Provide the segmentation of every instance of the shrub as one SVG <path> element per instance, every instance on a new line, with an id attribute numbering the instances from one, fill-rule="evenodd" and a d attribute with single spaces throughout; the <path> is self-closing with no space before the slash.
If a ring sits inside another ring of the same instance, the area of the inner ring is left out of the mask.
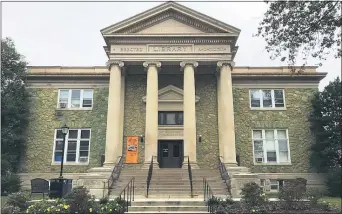
<path id="1" fill-rule="evenodd" d="M 245 203 L 250 207 L 261 205 L 267 200 L 265 194 L 260 186 L 254 182 L 249 182 L 251 183 L 246 183 L 242 189 L 241 188 L 242 201 Z"/>
<path id="2" fill-rule="evenodd" d="M 89 192 L 85 187 L 81 186 L 71 189 L 73 190 L 70 192 L 64 197 L 69 205 L 70 205 L 71 212 L 76 213 L 87 213 L 89 212 L 89 208 L 92 206 L 93 202 L 93 201 Z"/>
<path id="3" fill-rule="evenodd" d="M 330 196 L 338 197 L 342 197 L 342 193 L 341 176 L 341 166 L 340 168 L 339 166 L 329 170 L 327 174 L 326 184 L 327 186 L 328 192 Z"/>
<path id="4" fill-rule="evenodd" d="M 311 188 L 307 190 L 306 194 L 305 194 L 308 200 L 310 201 L 311 205 L 315 205 L 317 204 L 319 199 L 323 197 L 323 193 L 320 189 L 316 188 Z"/>
<path id="5" fill-rule="evenodd" d="M 295 178 L 297 179 L 290 180 L 286 180 L 286 182 L 284 186 L 280 189 L 278 196 L 278 198 L 286 202 L 289 202 L 298 201 L 304 198 L 304 195 L 306 191 L 306 180 L 301 178 Z"/>
<path id="6" fill-rule="evenodd" d="M 1 213 L 4 214 L 17 214 L 21 213 L 21 211 L 19 207 L 6 204 L 5 206 L 1 208 Z"/>
<path id="7" fill-rule="evenodd" d="M 20 191 L 22 181 L 20 180 L 20 176 L 11 172 L 6 172 L 8 173 L 3 173 L 5 174 L 1 176 L 1 195 L 6 195 Z"/>
<path id="8" fill-rule="evenodd" d="M 7 204 L 13 207 L 18 207 L 22 210 L 24 210 L 26 209 L 27 201 L 31 200 L 30 199 L 29 195 L 25 192 L 16 192 L 18 193 L 13 193 L 9 195 L 7 200 Z"/>
<path id="9" fill-rule="evenodd" d="M 105 204 L 109 202 L 109 201 L 108 197 L 103 197 L 105 198 L 101 198 L 99 202 L 101 203 L 99 204 Z"/>
<path id="10" fill-rule="evenodd" d="M 31 205 L 27 208 L 26 213 L 35 214 L 47 213 L 52 214 L 65 214 L 72 213 L 70 207 L 66 202 L 65 200 L 60 200 L 52 201 L 42 200 L 40 201 L 35 203 Z"/>

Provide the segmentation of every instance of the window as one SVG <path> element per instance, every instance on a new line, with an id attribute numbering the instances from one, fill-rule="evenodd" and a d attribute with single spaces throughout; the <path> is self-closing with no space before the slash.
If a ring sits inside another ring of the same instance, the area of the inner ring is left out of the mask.
<path id="1" fill-rule="evenodd" d="M 91 108 L 93 104 L 93 89 L 60 89 L 59 92 L 58 108 Z"/>
<path id="2" fill-rule="evenodd" d="M 287 135 L 287 130 L 253 130 L 253 143 L 254 155 L 255 163 L 290 163 L 289 151 L 289 147 Z"/>
<path id="3" fill-rule="evenodd" d="M 161 125 L 183 125 L 183 112 L 158 112 L 158 124 Z"/>
<path id="4" fill-rule="evenodd" d="M 251 103 L 250 104 L 251 108 L 283 108 L 285 107 L 284 98 L 284 90 L 282 89 L 251 89 L 250 92 Z"/>
<path id="5" fill-rule="evenodd" d="M 70 129 L 66 137 L 65 141 L 64 162 L 67 163 L 88 163 L 89 157 L 90 139 L 90 135 L 91 129 Z M 58 128 L 55 132 L 54 149 L 54 153 L 53 162 L 61 162 L 62 158 L 63 142 L 63 132 Z"/>
<path id="6" fill-rule="evenodd" d="M 279 191 L 279 181 L 277 180 L 272 180 L 271 178 L 270 183 L 270 191 L 276 192 Z"/>

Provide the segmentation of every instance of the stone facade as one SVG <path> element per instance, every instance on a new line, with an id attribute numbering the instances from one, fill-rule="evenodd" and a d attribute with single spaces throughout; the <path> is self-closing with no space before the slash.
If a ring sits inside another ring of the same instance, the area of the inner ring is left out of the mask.
<path id="1" fill-rule="evenodd" d="M 200 101 L 196 105 L 196 126 L 197 136 L 202 134 L 202 141 L 200 144 L 197 140 L 197 162 L 200 168 L 216 168 L 218 163 L 219 150 L 218 135 L 217 93 L 217 80 L 215 75 L 196 75 L 196 95 L 200 97 Z"/>
<path id="2" fill-rule="evenodd" d="M 309 88 L 284 88 L 285 96 L 286 110 L 251 110 L 250 107 L 249 88 L 233 88 L 234 101 L 235 123 L 236 149 L 240 156 L 241 166 L 249 167 L 253 172 L 260 173 L 305 173 L 310 172 L 309 158 L 310 154 L 310 146 L 314 139 L 312 134 L 310 131 L 310 124 L 308 120 L 308 115 L 311 109 L 311 104 L 310 100 L 317 89 Z M 252 129 L 269 129 L 275 129 L 279 128 L 288 129 L 291 161 L 291 165 L 268 165 L 264 164 L 254 165 L 253 158 Z"/>
<path id="3" fill-rule="evenodd" d="M 94 105 L 92 110 L 62 110 L 63 117 L 58 119 L 55 115 L 57 104 L 58 88 L 30 88 L 31 96 L 32 94 L 30 105 L 30 116 L 28 128 L 27 145 L 22 172 L 38 172 L 42 173 L 49 172 L 58 172 L 60 169 L 60 164 L 53 165 L 52 161 L 54 142 L 54 133 L 56 129 L 62 126 L 64 121 L 71 128 L 91 128 L 90 154 L 89 165 L 64 165 L 64 172 L 85 172 L 90 168 L 100 166 L 101 162 L 101 156 L 105 151 L 106 126 L 107 106 L 108 88 L 94 88 Z"/>

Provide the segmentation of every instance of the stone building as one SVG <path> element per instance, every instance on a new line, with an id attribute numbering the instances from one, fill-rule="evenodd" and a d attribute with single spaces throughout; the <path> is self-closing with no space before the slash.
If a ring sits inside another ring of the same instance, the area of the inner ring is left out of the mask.
<path id="1" fill-rule="evenodd" d="M 228 170 L 233 196 L 238 197 L 239 189 L 244 182 L 257 181 L 269 192 L 276 192 L 284 179 L 305 178 L 311 186 L 324 186 L 319 174 L 313 172 L 309 164 L 310 146 L 314 140 L 308 119 L 311 108 L 310 100 L 318 88 L 319 81 L 327 74 L 317 72 L 315 67 L 305 67 L 303 71 L 294 73 L 287 67 L 246 67 L 234 65 L 234 58 L 238 50 L 236 42 L 240 33 L 239 29 L 174 2 L 168 2 L 101 30 L 106 45 L 104 49 L 108 57 L 106 66 L 84 67 L 30 66 L 27 81 L 32 97 L 30 104 L 30 122 L 28 127 L 27 150 L 21 175 L 25 185 L 29 185 L 29 179 L 37 177 L 50 178 L 58 176 L 63 152 L 63 137 L 60 128 L 64 123 L 70 128 L 66 138 L 64 157 L 64 176 L 74 179 L 74 185 L 85 185 L 98 197 L 102 196 L 113 168 L 121 159 L 124 163 L 121 177 L 122 182 L 129 182 L 128 177 L 135 175 L 145 182 L 152 159 L 154 168 L 152 178 L 164 174 L 157 171 L 166 168 L 173 168 L 163 172 L 175 179 L 187 176 L 189 163 L 196 178 L 212 177 L 222 183 L 218 166 L 220 162 Z"/>

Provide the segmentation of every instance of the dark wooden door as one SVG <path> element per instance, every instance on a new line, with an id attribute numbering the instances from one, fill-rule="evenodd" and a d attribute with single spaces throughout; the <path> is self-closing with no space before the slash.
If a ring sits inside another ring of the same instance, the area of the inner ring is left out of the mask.
<path id="1" fill-rule="evenodd" d="M 159 149 L 158 154 L 159 158 L 159 163 L 161 168 L 180 168 L 182 164 L 183 149 L 183 145 L 182 141 L 160 141 L 159 144 Z"/>

